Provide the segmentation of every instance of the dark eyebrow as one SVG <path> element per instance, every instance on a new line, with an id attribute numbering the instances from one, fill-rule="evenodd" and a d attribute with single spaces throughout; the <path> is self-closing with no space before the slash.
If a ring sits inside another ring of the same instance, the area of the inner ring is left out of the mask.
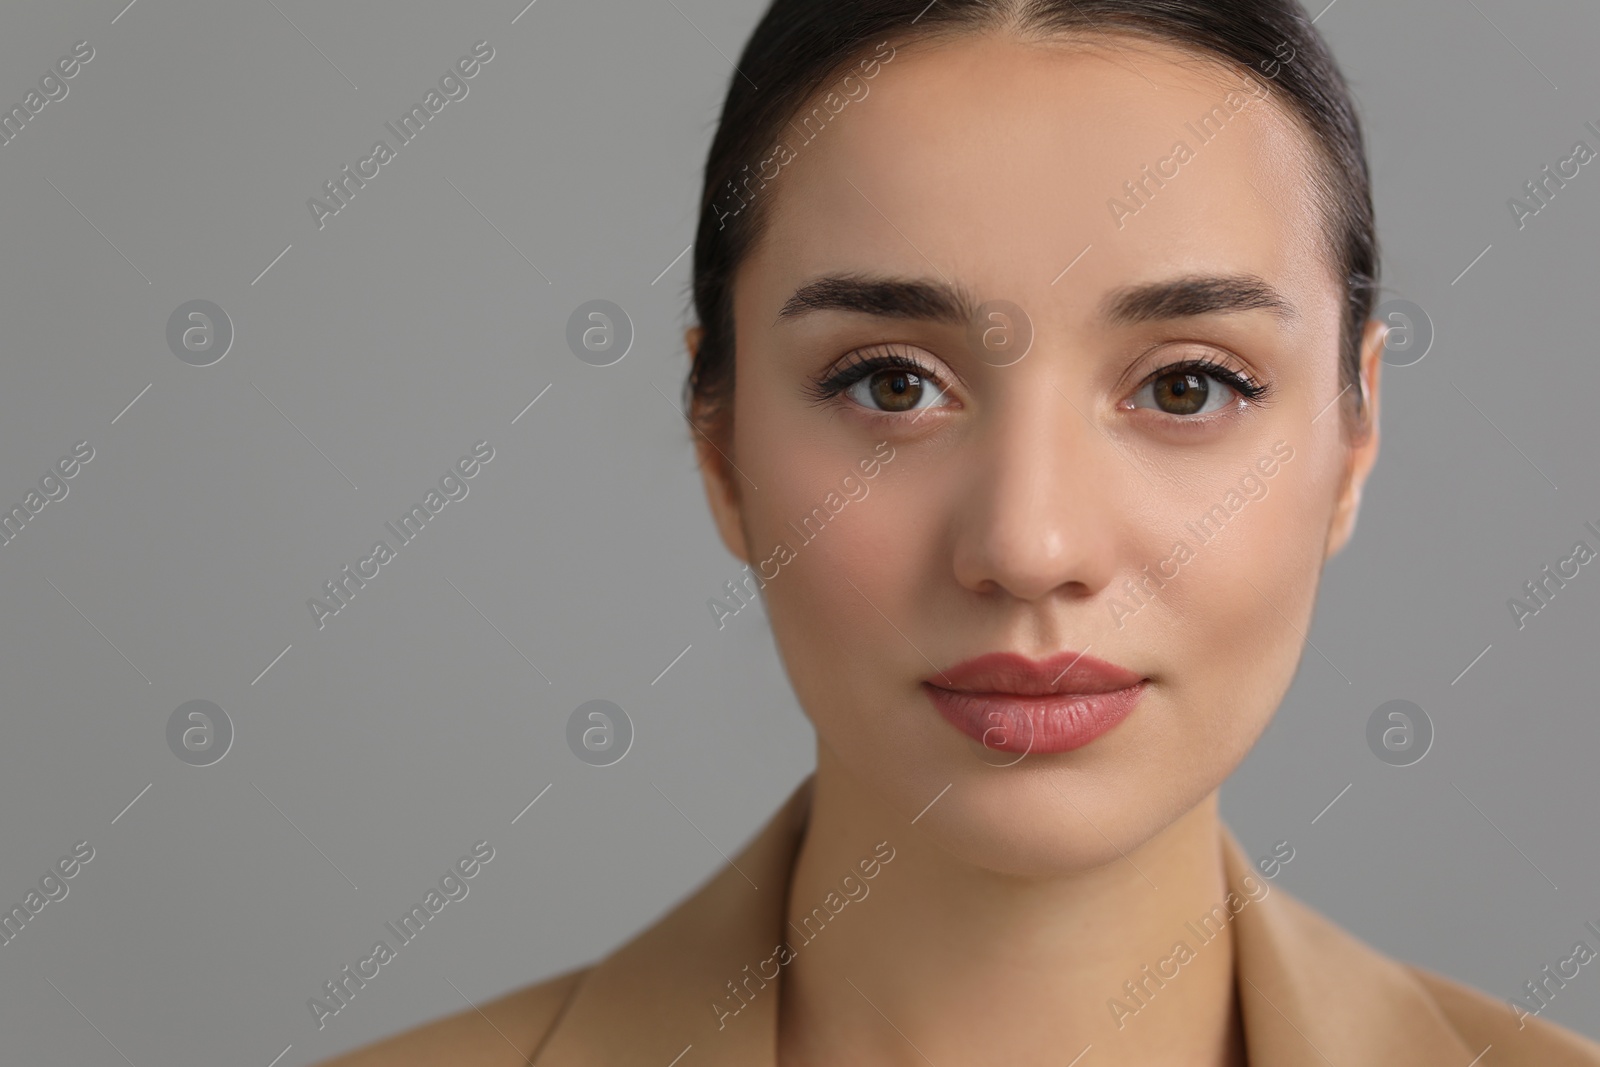
<path id="1" fill-rule="evenodd" d="M 799 287 L 784 304 L 777 315 L 779 320 L 825 310 L 845 311 L 894 318 L 922 320 L 964 326 L 975 316 L 978 303 L 968 291 L 955 284 L 939 281 L 856 275 L 836 275 L 817 278 Z"/>
<path id="2" fill-rule="evenodd" d="M 1267 309 L 1285 321 L 1297 318 L 1298 311 L 1279 291 L 1257 276 L 1242 274 L 1223 276 L 1188 276 L 1166 281 L 1124 288 L 1111 293 L 1102 304 L 1101 316 L 1111 325 L 1126 325 L 1219 312 L 1232 312 Z"/>

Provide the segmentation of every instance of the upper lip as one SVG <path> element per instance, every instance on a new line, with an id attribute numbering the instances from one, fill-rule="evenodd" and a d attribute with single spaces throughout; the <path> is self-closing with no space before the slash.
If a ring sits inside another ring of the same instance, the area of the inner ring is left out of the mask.
<path id="1" fill-rule="evenodd" d="M 1043 659 L 1034 659 L 1014 652 L 997 652 L 981 655 L 937 672 L 927 679 L 928 683 L 956 691 L 1030 696 L 1103 693 L 1131 687 L 1145 680 L 1141 675 L 1105 661 L 1071 650 L 1066 650 Z"/>

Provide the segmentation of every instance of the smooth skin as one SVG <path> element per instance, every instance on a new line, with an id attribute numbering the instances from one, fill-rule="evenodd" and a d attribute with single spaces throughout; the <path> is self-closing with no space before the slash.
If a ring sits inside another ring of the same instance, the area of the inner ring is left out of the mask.
<path id="1" fill-rule="evenodd" d="M 781 1065 L 1064 1064 L 1090 1043 L 1094 1063 L 1219 1067 L 1244 1063 L 1229 938 L 1206 944 L 1146 1008 L 1119 1028 L 1106 1004 L 1225 895 L 1217 791 L 1270 722 L 1301 660 L 1323 564 L 1348 541 L 1376 450 L 1383 325 L 1369 321 L 1361 341 L 1367 423 L 1346 419 L 1337 368 L 1342 288 L 1330 258 L 1307 134 L 1271 95 L 1272 83 L 1166 45 L 1129 38 L 1028 40 L 997 34 L 903 45 L 870 90 L 787 164 L 769 189 L 770 226 L 735 278 L 736 387 L 730 439 L 698 443 L 707 496 L 727 549 L 754 565 L 788 541 L 795 551 L 763 591 L 782 661 L 818 739 L 814 805 L 790 892 L 789 918 L 798 920 L 882 840 L 897 851 L 863 900 L 782 970 L 778 1055 Z M 1082 749 L 1020 758 L 983 747 L 942 720 L 919 686 L 939 669 L 992 650 L 1045 657 L 1065 649 L 1089 652 L 1149 678 L 1147 692 L 1128 719 Z M 848 274 L 956 285 L 979 301 L 1010 300 L 1032 320 L 1033 347 L 1009 367 L 984 359 L 960 324 L 835 309 L 779 317 L 791 293 L 818 277 Z M 1118 324 L 1105 311 L 1128 288 L 1200 276 L 1248 277 L 1270 286 L 1291 310 L 1232 309 Z M 1207 358 L 1270 389 L 1254 403 L 1214 379 L 1199 414 L 1172 402 L 1175 362 Z M 791 530 L 882 442 L 894 449 L 860 498 L 802 546 Z M 882 371 L 821 404 L 807 390 L 853 352 L 885 344 L 927 372 Z M 1192 155 L 1131 217 L 1108 206 L 1182 140 Z M 1253 472 L 1263 485 L 1206 544 L 1186 529 Z M 1170 559 L 1182 539 L 1193 556 L 1137 610 L 1123 583 Z M 1256 94 L 1205 144 L 1185 127 L 1252 84 Z M 1281 441 L 1293 451 L 1267 478 L 1257 464 Z"/>

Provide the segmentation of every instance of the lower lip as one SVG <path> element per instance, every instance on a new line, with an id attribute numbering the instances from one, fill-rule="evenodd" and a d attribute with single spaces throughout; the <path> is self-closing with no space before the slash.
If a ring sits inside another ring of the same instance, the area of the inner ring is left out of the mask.
<path id="1" fill-rule="evenodd" d="M 1024 753 L 1059 753 L 1083 747 L 1110 731 L 1131 713 L 1145 690 L 1146 682 L 1106 693 L 1032 696 L 952 691 L 924 682 L 922 686 L 941 715 L 960 731 L 991 750 Z"/>

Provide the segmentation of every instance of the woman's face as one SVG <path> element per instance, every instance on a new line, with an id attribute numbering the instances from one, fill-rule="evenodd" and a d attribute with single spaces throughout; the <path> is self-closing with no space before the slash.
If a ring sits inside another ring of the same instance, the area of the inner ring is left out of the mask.
<path id="1" fill-rule="evenodd" d="M 950 786 L 920 827 L 956 855 L 995 870 L 1048 874 L 1106 862 L 1163 830 L 1218 787 L 1264 730 L 1300 663 L 1323 562 L 1344 543 L 1377 442 L 1342 431 L 1337 346 L 1343 293 L 1331 264 L 1304 134 L 1270 97 L 1275 86 L 1168 47 L 1119 38 L 1113 47 L 1031 43 L 995 36 L 900 48 L 867 80 L 856 73 L 809 144 L 787 128 L 790 157 L 765 189 L 770 226 L 735 278 L 736 384 L 732 440 L 720 443 L 739 471 L 727 485 L 706 457 L 707 487 L 725 542 L 767 582 L 763 594 L 788 675 L 830 761 L 909 819 Z M 936 700 L 927 683 L 961 689 L 954 665 L 989 652 L 1015 652 L 1039 661 L 1065 652 L 1115 664 L 1143 681 L 1130 713 L 1092 738 L 1078 729 L 1086 704 L 1030 719 L 980 699 Z M 1363 341 L 1364 379 L 1375 412 L 1381 332 L 1370 326 Z M 991 724 L 985 744 L 939 710 L 956 704 Z M 817 283 L 840 278 L 888 287 Z"/>

